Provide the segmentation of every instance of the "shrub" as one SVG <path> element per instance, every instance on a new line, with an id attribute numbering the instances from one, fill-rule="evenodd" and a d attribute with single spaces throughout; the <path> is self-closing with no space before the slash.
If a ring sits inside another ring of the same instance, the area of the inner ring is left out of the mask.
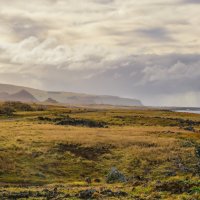
<path id="1" fill-rule="evenodd" d="M 5 102 L 3 105 L 3 107 L 8 107 L 14 110 L 21 111 L 33 111 L 34 110 L 29 104 L 20 102 Z"/>
<path id="2" fill-rule="evenodd" d="M 196 146 L 195 151 L 197 158 L 200 159 L 200 146 Z"/>
<path id="3" fill-rule="evenodd" d="M 15 110 L 13 108 L 6 106 L 4 106 L 0 108 L 0 115 L 12 116 Z"/>

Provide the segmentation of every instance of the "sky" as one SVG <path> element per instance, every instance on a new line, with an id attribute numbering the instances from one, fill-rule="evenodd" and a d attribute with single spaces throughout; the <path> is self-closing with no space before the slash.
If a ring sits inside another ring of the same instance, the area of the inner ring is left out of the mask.
<path id="1" fill-rule="evenodd" d="M 53 91 L 68 91 L 95 94 L 105 94 L 140 99 L 145 105 L 160 106 L 200 106 L 200 24 L 199 12 L 200 8 L 200 0 L 92 0 L 0 0 L 0 83 L 14 84 Z"/>

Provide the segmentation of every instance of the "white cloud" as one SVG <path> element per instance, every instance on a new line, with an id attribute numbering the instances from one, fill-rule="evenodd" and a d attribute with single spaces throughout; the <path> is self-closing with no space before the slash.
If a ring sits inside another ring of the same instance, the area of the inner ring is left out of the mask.
<path id="1" fill-rule="evenodd" d="M 152 66 L 148 66 L 144 68 L 143 72 L 145 76 L 145 81 L 157 81 L 174 80 L 185 79 L 189 77 L 196 77 L 200 76 L 200 61 L 199 61 L 192 63 L 188 64 L 190 65 L 180 62 L 182 61 L 176 61 L 178 62 L 172 65 L 173 66 L 166 67 L 164 63 L 163 64 L 163 65 Z"/>
<path id="2" fill-rule="evenodd" d="M 90 46 L 82 44 L 73 46 L 63 45 L 58 43 L 58 41 L 54 38 L 47 38 L 46 40 L 42 41 L 35 37 L 30 37 L 18 43 L 8 43 L 0 45 L 1 55 L 0 59 L 6 59 L 8 63 L 14 64 L 29 65 L 51 65 L 56 67 L 54 68 L 60 68 L 60 67 L 72 69 L 76 69 L 93 68 L 98 68 L 98 63 L 100 63 L 101 59 L 106 60 L 112 60 L 112 55 L 103 47 L 96 45 Z"/>

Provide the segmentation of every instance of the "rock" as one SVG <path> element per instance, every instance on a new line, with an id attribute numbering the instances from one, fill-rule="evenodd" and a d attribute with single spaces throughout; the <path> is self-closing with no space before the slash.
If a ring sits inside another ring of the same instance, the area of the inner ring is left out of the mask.
<path id="1" fill-rule="evenodd" d="M 101 193 L 100 194 L 107 197 L 123 197 L 128 196 L 128 193 L 127 193 L 123 191 L 119 191 L 115 192 L 111 191 L 113 190 L 108 189 L 101 191 Z"/>
<path id="2" fill-rule="evenodd" d="M 31 156 L 33 157 L 31 158 L 36 158 L 42 155 L 44 153 L 40 152 L 32 152 Z"/>
<path id="3" fill-rule="evenodd" d="M 113 167 L 107 176 L 106 181 L 108 183 L 124 182 L 127 182 L 127 180 L 125 176 L 119 171 L 115 168 Z"/>
<path id="4" fill-rule="evenodd" d="M 87 189 L 89 190 L 84 190 L 79 192 L 78 197 L 82 199 L 88 199 L 93 198 L 93 196 L 96 192 L 96 190 L 92 189 Z"/>
<path id="5" fill-rule="evenodd" d="M 95 183 L 100 183 L 101 181 L 101 179 L 97 179 L 99 178 L 95 179 L 94 180 Z"/>
<path id="6" fill-rule="evenodd" d="M 176 176 L 177 175 L 175 171 L 167 171 L 164 173 L 166 177 Z"/>
<path id="7" fill-rule="evenodd" d="M 10 199 L 14 199 L 25 198 L 29 198 L 29 192 L 21 192 L 17 193 L 13 192 L 15 193 L 10 194 L 7 196 L 9 200 Z"/>
<path id="8" fill-rule="evenodd" d="M 34 175 L 41 178 L 43 178 L 47 177 L 41 172 L 39 172 Z"/>
<path id="9" fill-rule="evenodd" d="M 117 191 L 119 192 L 115 192 L 115 197 L 124 197 L 128 196 L 128 193 L 127 193 L 123 191 Z"/>
<path id="10" fill-rule="evenodd" d="M 56 186 L 53 190 L 54 195 L 56 196 L 58 193 L 58 188 Z"/>
<path id="11" fill-rule="evenodd" d="M 62 197 L 68 199 L 72 197 L 70 194 L 66 194 Z"/>
<path id="12" fill-rule="evenodd" d="M 92 182 L 91 178 L 89 177 L 88 177 L 85 179 L 86 183 L 91 184 Z"/>
<path id="13" fill-rule="evenodd" d="M 101 193 L 102 195 L 110 197 L 114 196 L 114 192 L 113 192 L 109 189 L 105 189 L 107 190 L 103 190 Z"/>
<path id="14" fill-rule="evenodd" d="M 189 126 L 183 129 L 187 131 L 195 132 L 195 130 L 193 126 Z"/>
<path id="15" fill-rule="evenodd" d="M 198 159 L 200 159 L 200 146 L 196 146 L 195 149 L 195 153 Z"/>
<path id="16" fill-rule="evenodd" d="M 198 186 L 199 186 L 199 184 L 190 182 L 188 181 L 176 180 L 178 181 L 174 180 L 172 181 L 158 182 L 155 187 L 155 191 L 158 191 L 165 192 L 163 191 L 170 192 L 173 194 L 181 194 L 185 192 L 190 192 L 191 188 Z"/>

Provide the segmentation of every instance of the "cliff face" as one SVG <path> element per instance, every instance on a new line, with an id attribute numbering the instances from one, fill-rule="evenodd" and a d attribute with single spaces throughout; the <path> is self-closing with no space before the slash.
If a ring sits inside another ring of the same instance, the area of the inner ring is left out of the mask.
<path id="1" fill-rule="evenodd" d="M 77 104 L 87 105 L 92 104 L 102 104 L 124 106 L 142 106 L 142 104 L 140 100 L 135 99 L 123 98 L 115 96 L 95 95 L 83 94 L 67 92 L 51 92 L 24 87 L 12 85 L 0 84 L 0 100 L 3 101 L 8 100 L 12 101 L 33 102 L 43 102 L 47 100 L 48 99 L 53 99 L 55 104 L 56 103 Z"/>

